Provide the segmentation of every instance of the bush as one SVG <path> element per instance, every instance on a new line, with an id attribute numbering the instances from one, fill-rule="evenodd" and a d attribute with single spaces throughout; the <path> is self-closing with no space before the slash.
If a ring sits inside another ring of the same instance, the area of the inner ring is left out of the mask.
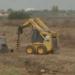
<path id="1" fill-rule="evenodd" d="M 30 15 L 24 11 L 23 10 L 21 11 L 13 11 L 9 14 L 8 19 L 25 19 L 30 18 Z"/>

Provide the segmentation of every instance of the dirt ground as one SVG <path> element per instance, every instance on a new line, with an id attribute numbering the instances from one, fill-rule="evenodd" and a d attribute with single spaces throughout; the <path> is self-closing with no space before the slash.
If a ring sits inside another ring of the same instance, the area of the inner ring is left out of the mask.
<path id="1" fill-rule="evenodd" d="M 25 32 L 22 35 L 20 41 L 21 39 L 21 46 L 20 50 L 16 50 L 16 46 L 17 34 L 16 36 L 17 32 L 17 26 L 15 26 L 11 25 L 6 22 L 4 24 L 0 24 L 0 32 L 4 32 L 6 34 L 7 42 L 8 45 L 10 49 L 13 48 L 14 50 L 14 52 L 12 53 L 0 54 L 0 75 L 75 75 L 75 36 L 74 31 L 75 33 L 75 28 L 73 27 L 50 27 L 50 30 L 53 30 L 59 32 L 59 48 L 60 46 L 59 51 L 59 53 L 57 54 L 39 55 L 27 55 L 25 52 L 25 48 L 26 44 L 28 44 L 31 40 L 30 41 L 31 33 L 30 34 L 31 29 L 29 28 L 28 27 L 25 31 L 24 29 Z"/>

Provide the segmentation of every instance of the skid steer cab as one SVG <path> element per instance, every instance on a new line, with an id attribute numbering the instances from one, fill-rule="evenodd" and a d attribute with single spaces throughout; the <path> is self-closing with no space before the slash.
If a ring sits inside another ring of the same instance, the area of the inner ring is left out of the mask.
<path id="1" fill-rule="evenodd" d="M 33 18 L 35 19 L 32 18 L 30 19 L 21 26 L 19 26 L 18 31 L 18 38 L 17 43 L 19 43 L 20 36 L 23 32 L 23 28 L 24 29 L 28 27 L 32 26 L 32 36 L 31 40 L 32 40 L 31 44 L 26 47 L 26 50 L 25 50 L 27 54 L 47 54 L 56 52 L 58 48 L 58 36 L 56 32 L 51 32 L 49 28 L 46 26 L 48 25 L 46 25 L 38 18 Z M 18 46 L 16 47 L 19 47 L 19 44 L 17 44 Z"/>
<path id="2" fill-rule="evenodd" d="M 50 54 L 51 53 L 52 54 L 52 53 L 56 53 L 56 51 L 58 50 L 58 43 L 57 40 L 58 40 L 55 33 L 54 33 L 51 34 L 51 33 L 45 33 L 45 32 L 40 34 L 39 33 L 37 30 L 33 31 L 33 34 L 32 34 L 32 43 L 26 47 L 26 52 L 27 54 L 41 54 L 42 55 L 42 54 Z M 42 34 L 42 36 L 40 36 Z M 43 37 L 42 37 L 43 36 Z"/>

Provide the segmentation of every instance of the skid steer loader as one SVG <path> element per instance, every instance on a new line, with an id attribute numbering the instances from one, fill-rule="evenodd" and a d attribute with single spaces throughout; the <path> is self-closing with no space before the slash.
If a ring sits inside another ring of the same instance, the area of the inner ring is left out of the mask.
<path id="1" fill-rule="evenodd" d="M 54 53 L 58 48 L 58 34 L 55 32 L 49 31 L 51 30 L 47 27 L 48 26 L 44 24 L 41 20 L 42 19 L 36 18 L 32 18 L 30 19 L 24 23 L 24 24 L 18 27 L 18 34 L 17 47 L 19 47 L 19 42 L 20 36 L 23 32 L 23 28 L 24 29 L 28 27 L 32 26 L 32 31 L 33 29 L 32 34 L 33 32 L 32 37 L 32 39 L 31 37 L 32 41 L 32 44 L 31 44 L 26 47 L 26 53 L 29 54 L 43 54 Z"/>

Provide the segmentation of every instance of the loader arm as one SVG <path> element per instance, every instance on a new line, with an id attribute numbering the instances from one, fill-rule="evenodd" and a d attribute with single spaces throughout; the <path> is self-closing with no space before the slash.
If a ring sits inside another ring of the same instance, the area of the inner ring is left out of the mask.
<path id="1" fill-rule="evenodd" d="M 33 19 L 30 19 L 28 22 L 23 24 L 23 28 L 25 28 L 31 26 L 41 32 L 42 31 L 44 30 L 40 27 L 39 26 Z"/>
<path id="2" fill-rule="evenodd" d="M 32 18 L 30 19 L 21 26 L 18 28 L 18 30 L 19 36 L 23 31 L 23 29 L 31 26 L 39 32 L 43 39 L 46 39 L 44 38 L 50 34 L 52 33 L 50 32 L 48 27 L 38 18 L 33 18 L 35 19 Z M 46 35 L 45 36 L 41 33 L 46 33 Z"/>
<path id="3" fill-rule="evenodd" d="M 49 28 L 38 18 L 34 18 L 36 19 L 30 19 L 22 25 L 22 28 L 25 28 L 31 26 L 36 29 L 40 32 L 50 31 L 49 30 Z"/>
<path id="4" fill-rule="evenodd" d="M 39 18 L 37 18 L 36 17 L 35 22 L 37 22 L 38 25 L 45 31 L 49 31 L 49 29 L 45 23 Z"/>
<path id="5" fill-rule="evenodd" d="M 22 33 L 24 28 L 30 27 L 31 26 L 38 31 L 39 31 L 39 32 L 43 39 L 45 39 L 45 36 L 42 35 L 42 33 L 46 33 L 50 32 L 48 27 L 38 18 L 33 18 L 35 19 L 32 18 L 30 19 L 22 25 L 18 27 L 18 32 L 17 45 L 17 50 L 19 48 L 20 36 Z"/>

